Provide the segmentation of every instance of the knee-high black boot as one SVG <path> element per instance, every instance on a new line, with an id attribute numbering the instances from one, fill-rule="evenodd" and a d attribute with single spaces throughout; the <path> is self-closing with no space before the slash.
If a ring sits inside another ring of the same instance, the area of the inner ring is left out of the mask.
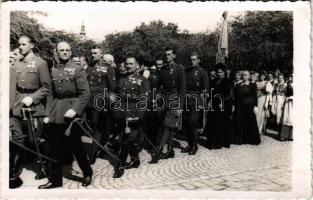
<path id="1" fill-rule="evenodd" d="M 20 187 L 23 183 L 19 176 L 20 174 L 21 154 L 22 156 L 21 150 L 18 148 L 13 154 L 12 162 L 10 168 L 10 173 L 9 188 L 11 188 L 11 189 Z"/>
<path id="2" fill-rule="evenodd" d="M 140 166 L 140 162 L 138 149 L 134 143 L 135 142 L 129 142 L 128 148 L 129 146 L 129 152 L 131 159 L 132 160 L 128 163 L 126 163 L 125 167 L 126 169 L 137 168 Z"/>
<path id="3" fill-rule="evenodd" d="M 114 173 L 113 178 L 120 178 L 124 173 L 125 165 L 129 151 L 128 148 L 128 143 L 125 141 L 124 141 L 121 146 L 120 157 L 120 161 L 119 161 L 114 169 L 115 172 Z"/>

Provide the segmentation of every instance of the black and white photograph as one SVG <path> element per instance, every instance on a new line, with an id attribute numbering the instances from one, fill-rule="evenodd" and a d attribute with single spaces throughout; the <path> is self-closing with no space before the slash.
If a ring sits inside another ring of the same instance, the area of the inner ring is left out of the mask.
<path id="1" fill-rule="evenodd" d="M 310 8 L 308 2 L 228 2 L 222 3 L 200 2 L 6 2 L 1 9 L 1 155 L 1 192 L 4 197 L 77 197 L 96 198 L 108 194 L 107 198 L 212 198 L 225 197 L 258 198 L 262 197 L 291 198 L 309 198 L 311 194 L 311 183 L 310 82 Z"/>

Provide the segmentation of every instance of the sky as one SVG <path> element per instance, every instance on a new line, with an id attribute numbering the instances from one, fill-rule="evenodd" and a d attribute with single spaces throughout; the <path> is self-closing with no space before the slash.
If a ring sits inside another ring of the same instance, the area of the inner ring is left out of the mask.
<path id="1" fill-rule="evenodd" d="M 135 5 L 132 10 L 117 6 L 111 9 L 107 8 L 81 9 L 54 10 L 53 13 L 51 10 L 45 11 L 47 16 L 32 14 L 30 15 L 35 18 L 46 27 L 57 30 L 63 30 L 74 33 L 79 33 L 83 21 L 86 28 L 86 32 L 87 38 L 93 39 L 97 41 L 102 41 L 107 34 L 124 31 L 131 31 L 143 22 L 148 23 L 154 20 L 161 20 L 166 23 L 172 22 L 178 24 L 179 29 L 182 30 L 187 29 L 190 33 L 203 32 L 210 30 L 213 31 L 217 25 L 217 24 L 222 22 L 222 16 L 223 10 L 218 11 L 214 10 L 199 9 L 195 9 L 191 7 L 184 7 L 180 9 L 174 7 L 156 8 L 155 6 L 147 7 L 143 9 Z M 234 16 L 239 14 L 239 12 L 229 12 L 229 16 L 230 20 Z"/>

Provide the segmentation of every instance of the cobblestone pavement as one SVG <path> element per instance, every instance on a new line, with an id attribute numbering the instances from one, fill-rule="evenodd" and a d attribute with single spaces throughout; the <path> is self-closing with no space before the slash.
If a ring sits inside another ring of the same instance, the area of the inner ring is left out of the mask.
<path id="1" fill-rule="evenodd" d="M 180 153 L 179 149 L 174 150 L 176 154 L 174 159 L 162 160 L 157 164 L 153 165 L 149 164 L 150 156 L 146 151 L 141 152 L 140 157 L 142 165 L 139 168 L 126 170 L 124 176 L 118 179 L 113 179 L 113 168 L 107 160 L 99 159 L 92 167 L 94 171 L 93 184 L 87 188 L 98 189 L 146 189 L 189 190 L 221 190 L 234 191 L 238 190 L 243 191 L 287 191 L 291 190 L 292 180 L 291 181 L 292 173 L 291 169 L 292 163 L 292 142 L 280 142 L 268 136 L 261 136 L 262 142 L 259 146 L 245 145 L 231 145 L 230 149 L 209 150 L 201 146 L 196 156 L 190 156 Z M 24 169 L 21 176 L 24 181 L 23 188 L 35 188 L 39 185 L 47 182 L 47 179 L 34 181 L 34 172 Z M 83 188 L 80 182 L 75 181 L 64 178 L 64 188 Z M 73 166 L 72 174 L 81 177 L 83 177 L 76 163 Z"/>

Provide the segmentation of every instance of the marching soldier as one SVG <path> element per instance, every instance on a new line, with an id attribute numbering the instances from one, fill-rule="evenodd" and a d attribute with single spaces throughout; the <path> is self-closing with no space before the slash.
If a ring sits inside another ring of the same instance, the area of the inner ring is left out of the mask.
<path id="1" fill-rule="evenodd" d="M 16 56 L 20 55 L 19 50 L 17 49 L 18 51 L 14 50 L 15 51 L 10 52 L 10 58 L 9 56 L 10 66 L 9 70 L 10 76 L 10 94 L 9 109 L 10 115 L 9 113 L 10 121 L 10 139 L 13 137 L 11 133 L 14 133 L 14 128 L 12 125 L 12 119 L 11 121 L 12 115 L 12 107 L 15 101 L 16 93 L 16 73 L 14 67 L 14 63 L 20 59 Z M 18 164 L 14 162 L 16 157 L 15 155 L 20 149 L 18 146 L 14 145 L 14 146 L 10 144 L 10 171 L 9 175 L 10 180 L 9 185 L 10 188 L 15 188 L 20 187 L 23 183 L 22 179 L 19 176 L 18 168 L 19 168 Z M 20 135 L 22 134 L 21 132 Z"/>
<path id="2" fill-rule="evenodd" d="M 127 57 L 126 61 L 125 66 L 127 70 L 127 75 L 118 81 L 118 85 L 116 91 L 119 96 L 121 100 L 121 106 L 114 113 L 116 119 L 120 119 L 119 128 L 125 128 L 121 136 L 121 140 L 120 161 L 115 169 L 115 172 L 113 178 L 117 178 L 121 177 L 124 173 L 124 169 L 137 168 L 139 167 L 140 163 L 138 152 L 136 145 L 136 141 L 139 134 L 146 108 L 147 104 L 148 94 L 146 83 L 146 80 L 140 75 L 136 71 L 136 66 L 138 65 L 134 57 Z M 129 153 L 131 160 L 128 164 L 126 162 Z M 118 103 L 117 101 L 114 103 Z"/>
<path id="3" fill-rule="evenodd" d="M 65 42 L 59 42 L 56 47 L 56 62 L 52 69 L 51 75 L 52 77 L 52 86 L 49 94 L 47 98 L 47 103 L 46 112 L 47 116 L 44 120 L 44 123 L 49 124 L 51 130 L 48 134 L 48 139 L 51 141 L 50 156 L 58 162 L 49 162 L 49 173 L 48 178 L 49 182 L 43 185 L 39 186 L 39 189 L 48 189 L 62 186 L 62 161 L 64 154 L 63 150 L 65 145 L 69 145 L 77 161 L 79 166 L 83 172 L 84 177 L 82 183 L 83 186 L 87 186 L 91 184 L 92 174 L 92 170 L 88 162 L 86 153 L 82 147 L 81 135 L 82 131 L 73 123 L 75 118 L 83 118 L 84 111 L 90 97 L 90 92 L 86 74 L 82 67 L 83 66 L 78 66 L 70 59 L 72 52 L 69 43 Z M 69 144 L 66 143 L 66 138 L 65 134 L 68 135 Z"/>
<path id="4" fill-rule="evenodd" d="M 182 113 L 184 105 L 184 100 L 186 92 L 186 83 L 185 74 L 183 66 L 176 64 L 174 60 L 176 56 L 174 49 L 166 49 L 165 53 L 166 53 L 167 62 L 166 66 L 162 67 L 159 73 L 160 87 L 160 94 L 165 95 L 165 110 L 163 110 L 161 115 L 163 132 L 161 134 L 159 143 L 155 151 L 152 156 L 151 164 L 157 163 L 160 158 L 162 152 L 165 144 L 168 143 L 168 150 L 163 157 L 165 159 L 174 157 L 173 142 L 173 133 L 179 130 L 181 125 L 181 121 Z"/>
<path id="5" fill-rule="evenodd" d="M 111 113 L 109 110 L 109 97 L 112 93 L 116 86 L 116 82 L 115 71 L 112 66 L 106 63 L 102 59 L 102 49 L 98 46 L 94 46 L 91 50 L 93 64 L 86 69 L 86 71 L 88 80 L 90 88 L 91 96 L 89 103 L 86 110 L 87 117 L 92 127 L 95 132 L 95 137 L 97 141 L 103 144 L 102 140 L 108 141 L 109 135 L 110 117 Z M 89 159 L 90 164 L 94 164 L 97 158 L 100 154 L 101 150 L 97 144 L 93 144 L 91 152 Z"/>
<path id="6" fill-rule="evenodd" d="M 209 93 L 209 79 L 207 74 L 205 70 L 199 66 L 200 60 L 198 54 L 194 53 L 191 56 L 191 63 L 193 64 L 185 69 L 186 75 L 186 90 L 187 96 L 186 105 L 186 109 L 183 114 L 183 123 L 185 134 L 188 140 L 188 146 L 182 149 L 182 153 L 187 153 L 190 155 L 195 155 L 198 149 L 197 140 L 198 142 L 198 130 L 196 129 L 203 127 L 204 108 L 206 104 L 206 98 Z"/>
<path id="7" fill-rule="evenodd" d="M 146 113 L 144 121 L 145 121 L 146 128 L 145 132 L 146 132 L 148 138 L 152 144 L 150 144 L 151 149 L 152 148 L 157 145 L 157 139 L 159 135 L 159 130 L 161 125 L 160 120 L 160 113 L 156 108 L 156 95 L 158 94 L 159 88 L 159 77 L 158 72 L 156 66 L 152 66 L 151 68 L 150 66 L 150 75 L 148 79 L 150 92 L 149 93 L 149 105 L 148 109 L 149 109 Z"/>
<path id="8" fill-rule="evenodd" d="M 39 147 L 43 148 L 43 144 L 38 144 L 40 140 L 42 131 L 42 119 L 44 116 L 44 101 L 49 91 L 51 82 L 47 64 L 44 60 L 33 54 L 34 42 L 31 36 L 23 35 L 18 39 L 20 53 L 23 57 L 21 61 L 17 61 L 14 65 L 14 67 L 16 82 L 14 87 L 16 87 L 16 96 L 15 96 L 10 119 L 10 123 L 12 136 L 12 140 L 19 145 L 17 146 L 23 147 L 27 142 L 36 147 L 36 151 L 39 151 Z M 14 155 L 12 166 L 9 167 L 13 169 L 13 174 L 17 173 L 20 166 L 22 149 L 18 148 Z M 21 110 L 26 108 L 32 110 L 30 124 L 25 123 L 25 116 L 23 111 Z M 44 167 L 42 161 L 41 163 L 40 170 L 35 177 L 35 179 L 40 179 L 46 176 Z"/>
<path id="9" fill-rule="evenodd" d="M 110 134 L 109 139 L 106 145 L 106 147 L 110 149 L 114 152 L 119 152 L 120 148 L 119 136 L 120 136 L 123 131 L 124 133 L 124 124 L 121 122 L 120 117 L 118 117 L 112 110 L 112 117 L 110 129 Z M 127 77 L 128 75 L 128 73 L 124 62 L 114 68 L 116 76 L 117 84 L 119 79 L 120 80 Z"/>

